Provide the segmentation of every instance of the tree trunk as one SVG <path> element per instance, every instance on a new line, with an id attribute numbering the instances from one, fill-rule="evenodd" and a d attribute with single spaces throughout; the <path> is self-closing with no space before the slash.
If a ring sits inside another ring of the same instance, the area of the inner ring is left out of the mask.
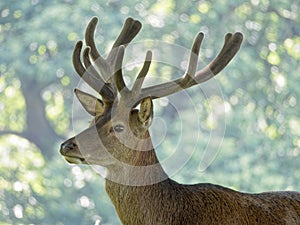
<path id="1" fill-rule="evenodd" d="M 46 159 L 51 159 L 58 152 L 55 148 L 61 139 L 54 130 L 46 117 L 45 104 L 41 96 L 42 87 L 36 80 L 32 79 L 27 79 L 22 81 L 21 88 L 26 104 L 26 129 L 23 133 L 26 138 L 30 141 L 34 143 L 40 150 L 43 155 Z"/>

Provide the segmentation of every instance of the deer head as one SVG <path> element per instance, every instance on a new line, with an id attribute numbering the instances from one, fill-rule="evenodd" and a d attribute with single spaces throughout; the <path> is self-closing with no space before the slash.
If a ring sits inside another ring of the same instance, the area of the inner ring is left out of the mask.
<path id="1" fill-rule="evenodd" d="M 82 53 L 83 42 L 79 41 L 76 45 L 73 54 L 73 63 L 76 71 L 82 79 L 101 95 L 101 99 L 76 89 L 75 94 L 87 112 L 93 116 L 93 120 L 88 128 L 77 135 L 64 142 L 61 146 L 60 152 L 68 162 L 73 163 L 94 164 L 106 167 L 111 179 L 121 182 L 120 179 L 129 180 L 128 173 L 132 179 L 139 177 L 147 177 L 148 182 L 157 182 L 166 177 L 159 163 L 152 145 L 148 129 L 150 127 L 153 115 L 153 99 L 167 96 L 206 81 L 220 72 L 230 61 L 238 51 L 242 41 L 242 33 L 226 34 L 224 46 L 216 58 L 202 70 L 196 71 L 200 46 L 204 36 L 202 32 L 197 34 L 193 43 L 186 72 L 181 78 L 164 83 L 142 88 L 144 80 L 151 64 L 152 52 L 148 51 L 143 65 L 131 89 L 127 87 L 124 81 L 122 71 L 122 63 L 126 47 L 141 29 L 141 23 L 131 18 L 127 19 L 107 58 L 103 58 L 96 49 L 94 38 L 94 34 L 98 18 L 93 18 L 87 26 L 85 37 L 86 47 Z M 134 181 L 132 185 L 138 185 Z"/>

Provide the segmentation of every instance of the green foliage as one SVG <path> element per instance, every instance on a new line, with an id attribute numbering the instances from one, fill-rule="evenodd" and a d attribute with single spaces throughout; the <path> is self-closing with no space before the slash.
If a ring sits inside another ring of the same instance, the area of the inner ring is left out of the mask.
<path id="1" fill-rule="evenodd" d="M 1 91 L 0 100 L 0 107 L 2 111 L 5 111 L 5 113 L 2 113 L 0 119 L 1 129 L 9 129 L 17 131 L 23 130 L 26 125 L 24 112 L 25 104 L 24 99 L 20 91 L 20 85 L 21 85 L 19 80 L 10 75 L 8 71 L 4 71 L 3 74 L 4 76 L 0 77 L 0 87 Z M 7 122 L 10 121 L 10 123 Z"/>
<path id="2" fill-rule="evenodd" d="M 126 17 L 131 16 L 142 21 L 143 29 L 136 40 L 159 40 L 189 48 L 196 33 L 202 30 L 205 34 L 199 66 L 203 66 L 212 60 L 221 47 L 225 33 L 239 31 L 244 34 L 244 42 L 238 55 L 216 79 L 223 96 L 205 96 L 198 87 L 187 91 L 193 101 L 183 101 L 184 95 L 178 94 L 169 98 L 169 102 L 174 103 L 180 108 L 180 116 L 172 106 L 162 99 L 155 102 L 155 116 L 163 119 L 164 123 L 157 123 L 151 133 L 159 133 L 161 128 L 166 130 L 165 138 L 156 149 L 162 162 L 177 152 L 183 156 L 193 151 L 192 157 L 172 177 L 184 183 L 213 182 L 243 191 L 258 192 L 273 190 L 300 190 L 300 146 L 299 75 L 300 44 L 299 11 L 300 5 L 298 1 L 275 1 L 259 0 L 227 2 L 223 1 L 162 1 L 156 0 L 134 1 L 95 1 L 73 0 L 33 1 L 1 1 L 0 6 L 0 133 L 0 195 L 0 224 L 95 224 L 98 219 L 103 224 L 120 224 L 103 188 L 103 180 L 89 167 L 67 165 L 57 152 L 58 144 L 64 138 L 70 138 L 73 90 L 79 80 L 72 68 L 71 55 L 76 41 L 82 38 L 87 21 L 94 15 L 100 18 L 95 40 L 101 52 L 107 52 Z M 213 142 L 223 141 L 220 146 L 212 145 L 217 154 L 215 160 L 204 172 L 199 169 L 205 151 L 212 132 L 222 125 L 225 117 L 225 133 L 216 133 Z M 149 72 L 168 79 L 177 77 L 183 71 L 154 62 Z M 217 109 L 211 107 L 213 102 L 218 101 L 221 97 L 224 101 L 225 113 L 213 118 L 211 112 L 217 113 Z M 182 126 L 191 127 L 189 131 L 182 133 Z M 130 73 L 134 74 L 140 68 L 134 68 Z M 144 51 L 135 53 L 143 56 Z M 169 56 L 177 59 L 177 54 Z"/>
<path id="3" fill-rule="evenodd" d="M 113 209 L 104 193 L 103 180 L 88 167 L 68 166 L 58 155 L 52 162 L 45 162 L 42 156 L 36 148 L 27 141 L 11 135 L 9 138 L 2 138 L 0 150 L 1 154 L 1 167 L 0 172 L 1 176 L 0 183 L 1 187 L 0 210 L 1 210 L 0 219 L 1 223 L 16 224 L 57 224 L 67 224 L 71 223 L 82 224 L 94 224 L 97 220 L 101 220 L 105 224 L 114 224 L 118 223 L 118 219 L 114 217 L 108 217 L 113 213 Z"/>

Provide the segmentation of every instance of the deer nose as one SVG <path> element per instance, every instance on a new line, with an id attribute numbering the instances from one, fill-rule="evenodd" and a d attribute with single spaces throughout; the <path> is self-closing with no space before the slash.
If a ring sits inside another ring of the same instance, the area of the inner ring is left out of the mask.
<path id="1" fill-rule="evenodd" d="M 74 141 L 68 140 L 66 141 L 65 142 L 61 144 L 60 150 L 60 154 L 64 155 L 70 151 L 74 150 L 77 146 L 77 145 Z"/>

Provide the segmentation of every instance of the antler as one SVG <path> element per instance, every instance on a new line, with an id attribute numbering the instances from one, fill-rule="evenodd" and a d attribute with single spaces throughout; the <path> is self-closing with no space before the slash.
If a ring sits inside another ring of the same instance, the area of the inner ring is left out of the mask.
<path id="1" fill-rule="evenodd" d="M 203 33 L 200 33 L 196 36 L 191 50 L 188 67 L 183 77 L 165 83 L 143 88 L 140 92 L 139 100 L 151 95 L 152 99 L 163 97 L 181 91 L 182 89 L 186 89 L 197 84 L 202 83 L 210 79 L 219 73 L 228 64 L 238 51 L 243 39 L 243 35 L 238 32 L 234 34 L 228 33 L 225 37 L 225 41 L 223 47 L 220 52 L 214 60 L 202 69 L 196 72 L 197 64 L 199 53 L 200 48 L 204 35 Z"/>
<path id="2" fill-rule="evenodd" d="M 188 67 L 183 77 L 165 83 L 143 88 L 141 88 L 146 75 L 147 75 L 151 62 L 152 52 L 148 50 L 144 64 L 144 65 L 136 79 L 136 80 L 131 91 L 127 88 L 123 79 L 122 70 L 121 70 L 125 47 L 120 46 L 117 55 L 116 72 L 114 75 L 114 82 L 119 93 L 124 97 L 125 101 L 130 101 L 135 106 L 144 98 L 150 96 L 152 99 L 164 97 L 188 88 L 197 84 L 203 83 L 218 74 L 228 64 L 238 51 L 243 39 L 243 35 L 238 32 L 234 34 L 228 33 L 225 37 L 225 41 L 223 47 L 220 52 L 214 60 L 201 70 L 196 71 L 200 47 L 204 37 L 204 33 L 198 33 L 193 43 L 189 59 Z"/>
<path id="3" fill-rule="evenodd" d="M 83 62 L 82 64 L 81 55 L 83 45 L 82 41 L 77 42 L 73 54 L 73 64 L 76 71 L 82 79 L 101 95 L 103 99 L 103 101 L 109 104 L 115 100 L 117 93 L 112 84 L 112 76 L 114 72 L 117 54 L 118 46 L 125 46 L 133 40 L 140 30 L 142 26 L 140 22 L 129 17 L 125 22 L 121 31 L 106 59 L 103 58 L 99 53 L 96 47 L 94 39 L 94 34 L 98 20 L 95 16 L 89 23 L 86 29 L 85 36 L 86 47 L 87 46 L 83 52 Z"/>
<path id="4" fill-rule="evenodd" d="M 100 55 L 95 45 L 94 38 L 94 33 L 98 20 L 95 16 L 90 22 L 87 27 L 85 35 L 85 40 L 87 46 L 83 52 L 83 64 L 80 57 L 82 48 L 82 43 L 80 40 L 76 45 L 73 55 L 73 63 L 77 72 L 82 78 L 86 82 L 94 89 L 99 92 L 103 99 L 107 103 L 112 103 L 119 92 L 125 101 L 130 101 L 134 106 L 140 102 L 144 97 L 152 97 L 152 99 L 163 97 L 181 91 L 197 84 L 202 83 L 210 79 L 219 73 L 228 64 L 238 51 L 243 39 L 243 35 L 238 32 L 234 34 L 228 33 L 225 37 L 224 45 L 220 52 L 214 60 L 201 70 L 196 71 L 200 48 L 202 42 L 204 37 L 204 33 L 198 33 L 194 40 L 189 59 L 188 67 L 183 77 L 161 84 L 154 85 L 146 88 L 142 88 L 143 82 L 148 72 L 151 62 L 152 54 L 151 50 L 147 52 L 143 67 L 137 77 L 132 89 L 128 89 L 123 79 L 122 68 L 122 63 L 124 56 L 125 46 L 137 35 L 141 28 L 141 23 L 131 18 L 127 19 L 106 60 Z"/>

